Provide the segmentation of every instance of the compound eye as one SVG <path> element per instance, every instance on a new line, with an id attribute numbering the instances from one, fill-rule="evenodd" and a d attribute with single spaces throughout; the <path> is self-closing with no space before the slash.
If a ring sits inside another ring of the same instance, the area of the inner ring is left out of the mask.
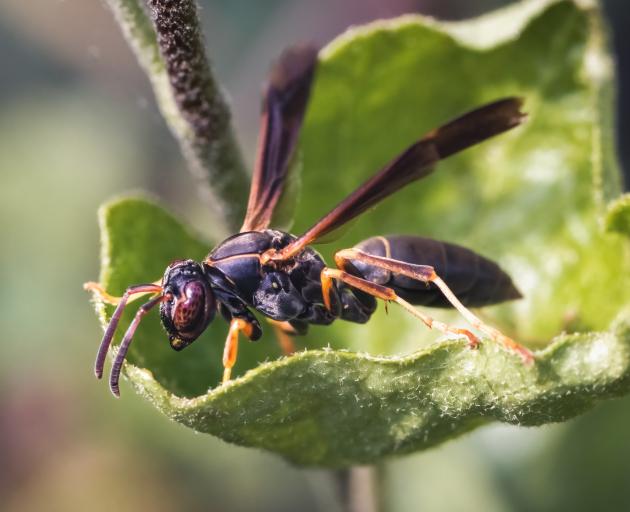
<path id="1" fill-rule="evenodd" d="M 176 328 L 181 331 L 188 331 L 193 325 L 205 308 L 205 287 L 199 283 L 194 281 L 186 284 L 180 297 L 176 299 L 176 303 L 173 313 L 173 322 Z"/>

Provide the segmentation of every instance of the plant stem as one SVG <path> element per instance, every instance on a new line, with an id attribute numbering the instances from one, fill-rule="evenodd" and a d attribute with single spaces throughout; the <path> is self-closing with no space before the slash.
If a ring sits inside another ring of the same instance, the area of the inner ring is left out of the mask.
<path id="1" fill-rule="evenodd" d="M 150 16 L 140 0 L 107 0 L 127 40 L 150 80 L 161 112 L 177 140 L 193 174 L 199 183 L 201 192 L 225 222 L 227 230 L 237 230 L 242 220 L 249 181 L 232 127 L 230 111 L 212 74 L 209 62 L 205 54 L 201 29 L 194 0 L 147 0 Z"/>
<path id="2" fill-rule="evenodd" d="M 338 471 L 336 475 L 339 491 L 344 510 L 348 512 L 377 512 L 380 510 L 379 481 L 379 472 L 375 466 L 355 466 L 350 468 Z"/>

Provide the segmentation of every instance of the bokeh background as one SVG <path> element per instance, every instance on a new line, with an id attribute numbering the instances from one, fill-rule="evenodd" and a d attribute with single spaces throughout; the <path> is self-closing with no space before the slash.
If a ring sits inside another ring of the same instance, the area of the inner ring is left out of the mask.
<path id="1" fill-rule="evenodd" d="M 296 469 L 273 455 L 228 445 L 170 422 L 131 392 L 118 402 L 92 376 L 92 361 L 101 331 L 81 283 L 98 275 L 97 205 L 114 195 L 134 189 L 150 190 L 201 231 L 209 214 L 196 195 L 177 148 L 155 107 L 151 90 L 103 2 L 78 0 L 1 0 L 0 7 L 0 323 L 3 340 L 0 361 L 0 511 L 110 510 L 297 511 L 337 510 L 335 487 L 328 472 Z M 630 510 L 630 398 L 609 402 L 570 423 L 533 429 L 493 425 L 429 452 L 393 460 L 384 467 L 388 509 L 401 511 Z M 238 135 L 250 163 L 253 159 L 261 84 L 271 60 L 288 44 L 301 40 L 327 41 L 351 25 L 414 11 L 452 20 L 469 17 L 510 2 L 498 0 L 266 0 L 201 0 L 202 15 L 215 69 L 232 102 Z M 624 28 L 630 25 L 630 3 L 623 0 L 604 1 L 613 29 L 613 42 L 619 64 L 620 96 L 618 111 L 621 156 L 626 169 L 630 169 L 630 146 L 625 145 L 630 124 L 630 46 Z"/>

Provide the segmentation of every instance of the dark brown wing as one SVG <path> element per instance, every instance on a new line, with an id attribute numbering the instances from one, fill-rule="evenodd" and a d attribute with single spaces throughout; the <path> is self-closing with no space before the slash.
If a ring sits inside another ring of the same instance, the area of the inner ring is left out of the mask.
<path id="1" fill-rule="evenodd" d="M 259 137 L 257 157 L 252 180 L 246 215 L 241 231 L 251 231 L 262 230 L 268 227 L 274 210 L 282 193 L 290 162 L 298 137 L 311 89 L 318 51 L 314 46 L 307 45 L 291 48 L 285 51 L 274 66 L 263 98 L 263 110 Z"/>
<path id="2" fill-rule="evenodd" d="M 323 217 L 311 228 L 294 242 L 282 249 L 274 259 L 286 259 L 292 257 L 309 244 L 344 224 L 406 185 L 430 174 L 439 160 L 508 130 L 520 124 L 525 116 L 519 111 L 523 101 L 518 98 L 506 98 L 478 108 L 432 131 L 397 157 L 384 168 L 347 197 L 329 213 Z"/>

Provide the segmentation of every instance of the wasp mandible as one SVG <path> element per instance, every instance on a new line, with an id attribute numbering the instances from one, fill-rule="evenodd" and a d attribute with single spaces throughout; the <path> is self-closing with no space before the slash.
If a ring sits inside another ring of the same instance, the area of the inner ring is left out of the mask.
<path id="1" fill-rule="evenodd" d="M 97 283 L 87 283 L 86 287 L 117 307 L 106 329 L 97 354 L 95 372 L 98 379 L 102 377 L 106 355 L 124 309 L 132 295 L 149 293 L 155 295 L 141 307 L 125 333 L 111 370 L 110 387 L 113 394 L 119 397 L 119 376 L 129 346 L 142 317 L 159 304 L 161 320 L 173 349 L 179 351 L 197 339 L 219 312 L 230 324 L 223 356 L 223 382 L 229 381 L 236 359 L 240 332 L 253 341 L 262 336 L 262 329 L 252 309 L 267 317 L 281 333 L 304 334 L 310 324 L 327 325 L 338 319 L 359 323 L 367 322 L 376 309 L 376 299 L 398 304 L 430 328 L 467 337 L 472 347 L 478 345 L 478 339 L 471 331 L 447 325 L 418 310 L 416 305 L 456 308 L 473 327 L 492 339 L 516 351 L 526 360 L 532 360 L 531 352 L 475 316 L 468 308 L 494 304 L 521 297 L 510 277 L 494 262 L 466 248 L 449 243 L 413 236 L 376 236 L 335 254 L 335 267 L 329 267 L 310 244 L 335 230 L 403 187 L 432 173 L 438 161 L 519 125 L 526 116 L 520 111 L 522 99 L 511 97 L 492 102 L 465 114 L 426 134 L 348 196 L 303 234 L 296 236 L 270 227 L 274 210 L 281 196 L 306 109 L 316 68 L 318 49 L 307 45 L 286 50 L 273 67 L 263 98 L 263 109 L 256 161 L 245 218 L 241 230 L 215 247 L 202 262 L 178 260 L 168 266 L 160 282 L 130 286 L 120 298 L 109 296 Z"/>

